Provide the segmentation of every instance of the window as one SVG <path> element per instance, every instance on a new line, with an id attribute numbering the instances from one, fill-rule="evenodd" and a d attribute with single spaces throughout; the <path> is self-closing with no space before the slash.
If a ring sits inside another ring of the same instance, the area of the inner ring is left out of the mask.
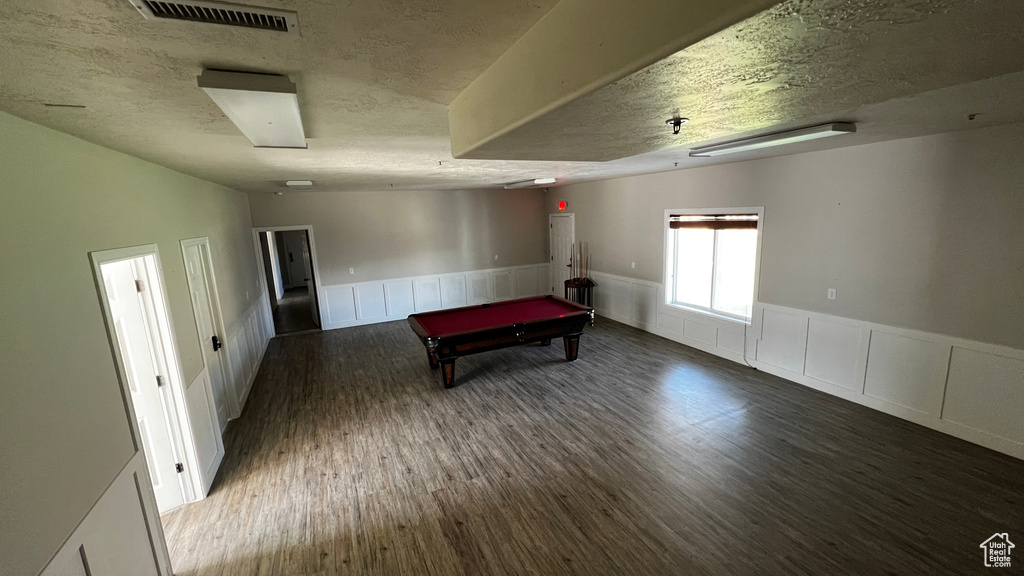
<path id="1" fill-rule="evenodd" d="M 749 321 L 751 316 L 754 293 L 759 234 L 760 209 L 729 209 L 725 210 L 668 211 L 666 278 L 666 298 L 668 304 Z"/>

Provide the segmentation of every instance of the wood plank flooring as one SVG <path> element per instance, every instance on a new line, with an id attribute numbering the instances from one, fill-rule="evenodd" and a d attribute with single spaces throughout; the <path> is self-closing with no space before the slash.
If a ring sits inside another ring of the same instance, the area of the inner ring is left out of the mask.
<path id="1" fill-rule="evenodd" d="M 273 317 L 276 334 L 283 334 L 309 330 L 314 330 L 319 327 L 314 320 L 311 308 L 310 295 L 307 287 L 286 289 L 279 302 L 278 306 L 273 312 Z"/>
<path id="2" fill-rule="evenodd" d="M 227 453 L 210 497 L 163 517 L 177 576 L 313 574 L 446 575 L 690 575 L 713 574 L 761 575 L 986 574 L 979 544 L 998 530 L 1024 547 L 1024 462 L 985 449 L 601 318 L 581 339 L 579 361 L 566 363 L 560 346 L 514 348 L 458 359 L 456 388 L 446 391 L 405 321 L 273 339 L 242 417 L 229 425 L 225 438 Z"/>

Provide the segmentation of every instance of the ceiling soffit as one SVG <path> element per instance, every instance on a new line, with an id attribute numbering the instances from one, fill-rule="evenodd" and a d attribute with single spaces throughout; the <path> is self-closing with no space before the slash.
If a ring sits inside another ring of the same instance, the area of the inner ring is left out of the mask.
<path id="1" fill-rule="evenodd" d="M 519 128 L 583 96 L 654 63 L 774 4 L 779 0 L 725 0 L 680 2 L 676 0 L 562 0 L 492 65 L 455 98 L 448 110 L 453 157 L 458 158 L 493 158 L 486 153 L 477 153 L 481 148 L 488 150 L 487 144 L 512 134 Z"/>
<path id="2" fill-rule="evenodd" d="M 668 148 L 729 139 L 743 134 L 828 120 L 858 120 L 851 112 L 859 107 L 1024 70 L 1024 3 L 1014 0 L 788 0 L 632 74 L 494 134 L 463 154 L 467 157 L 512 160 L 606 161 Z M 664 122 L 677 114 L 691 120 L 676 137 Z M 502 107 L 505 101 L 495 97 L 492 107 Z M 458 124 L 452 116 L 453 146 Z M 477 86 L 474 82 L 459 98 L 465 97 Z M 501 60 L 486 73 L 496 74 Z"/>

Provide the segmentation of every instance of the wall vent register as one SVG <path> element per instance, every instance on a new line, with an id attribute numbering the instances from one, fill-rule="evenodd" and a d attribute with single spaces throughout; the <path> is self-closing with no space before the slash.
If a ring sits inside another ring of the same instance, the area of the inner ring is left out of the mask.
<path id="1" fill-rule="evenodd" d="M 275 31 L 296 34 L 300 34 L 297 12 L 219 2 L 212 2 L 197 0 L 185 2 L 167 2 L 148 0 L 130 0 L 133 6 L 148 19 L 166 19 L 218 24 L 239 27 Z"/>

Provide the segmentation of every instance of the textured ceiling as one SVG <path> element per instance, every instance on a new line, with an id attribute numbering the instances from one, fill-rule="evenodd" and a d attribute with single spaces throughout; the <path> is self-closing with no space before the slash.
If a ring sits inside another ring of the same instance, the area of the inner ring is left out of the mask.
<path id="1" fill-rule="evenodd" d="M 633 74 L 537 118 L 480 146 L 466 157 L 533 160 L 604 161 L 776 127 L 802 126 L 832 120 L 861 120 L 856 108 L 1024 70 L 1024 1 L 1011 0 L 788 0 Z M 665 126 L 665 120 L 677 115 L 691 119 L 677 137 Z"/>
<path id="2" fill-rule="evenodd" d="M 552 174 L 570 182 L 727 161 L 685 158 L 685 144 L 776 126 L 794 126 L 835 119 L 861 121 L 859 134 L 737 158 L 873 141 L 1024 119 L 1019 100 L 1024 80 L 1024 3 L 1017 0 L 790 0 L 493 141 L 492 155 L 504 160 L 452 160 L 449 142 L 447 105 L 554 6 L 556 0 L 404 1 L 259 0 L 261 5 L 298 11 L 303 36 L 190 23 L 144 20 L 126 0 L 2 0 L 0 10 L 0 110 L 172 168 L 245 191 L 275 192 L 289 179 L 315 179 L 318 190 L 369 190 L 479 187 Z M 195 83 L 204 67 L 287 74 L 298 85 L 309 150 L 254 149 Z M 663 122 L 676 111 L 693 119 L 675 139 Z M 638 156 L 602 163 L 563 161 L 612 158 L 644 152 Z M 44 103 L 85 105 L 85 109 L 49 108 Z M 509 161 L 508 157 L 553 160 L 542 162 Z M 964 119 L 968 112 L 982 113 L 973 124 Z"/>

